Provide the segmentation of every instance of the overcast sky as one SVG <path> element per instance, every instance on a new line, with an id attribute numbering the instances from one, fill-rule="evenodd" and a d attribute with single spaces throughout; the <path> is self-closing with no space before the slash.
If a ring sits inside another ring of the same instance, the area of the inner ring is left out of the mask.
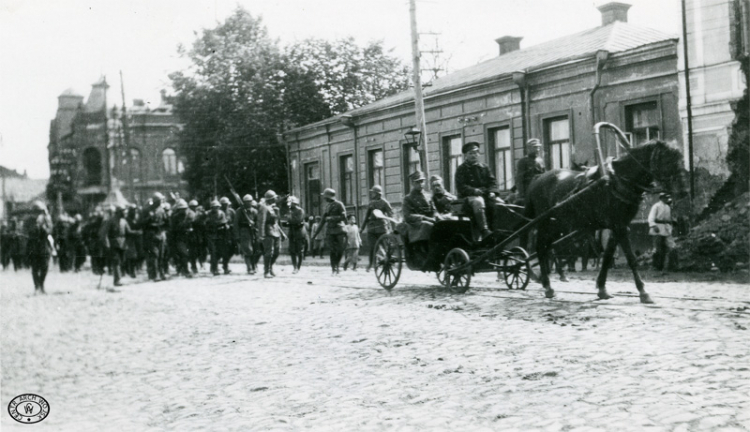
<path id="1" fill-rule="evenodd" d="M 215 26 L 239 4 L 255 15 L 262 16 L 271 36 L 285 43 L 312 37 L 331 39 L 354 36 L 360 43 L 378 39 L 406 62 L 410 62 L 410 40 L 408 0 L 8 0 L 0 1 L 0 165 L 25 171 L 33 178 L 46 178 L 49 174 L 47 151 L 50 120 L 55 116 L 58 95 L 70 87 L 87 97 L 92 83 L 105 74 L 111 86 L 108 102 L 121 105 L 119 71 L 123 72 L 128 106 L 135 97 L 158 105 L 160 89 L 172 90 L 167 75 L 185 64 L 175 53 L 178 43 L 190 45 L 195 38 L 194 32 Z M 417 0 L 419 32 L 438 32 L 440 36 L 423 36 L 422 49 L 434 47 L 436 37 L 452 71 L 497 56 L 496 38 L 507 35 L 523 36 L 522 48 L 601 25 L 597 6 L 607 2 L 602 0 Z M 679 35 L 681 22 L 679 0 L 626 0 L 632 4 L 628 22 Z"/>

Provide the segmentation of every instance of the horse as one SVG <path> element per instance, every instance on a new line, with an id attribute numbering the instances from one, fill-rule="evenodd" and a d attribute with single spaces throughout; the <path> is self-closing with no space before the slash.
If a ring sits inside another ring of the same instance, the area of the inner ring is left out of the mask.
<path id="1" fill-rule="evenodd" d="M 636 258 L 632 250 L 629 237 L 629 225 L 639 209 L 644 193 L 651 191 L 652 182 L 656 181 L 662 189 L 674 191 L 673 195 L 682 197 L 686 195 L 683 177 L 683 158 L 680 151 L 670 147 L 662 140 L 652 140 L 637 147 L 627 148 L 624 155 L 612 161 L 607 173 L 601 173 L 598 167 L 586 173 L 580 173 L 569 170 L 557 169 L 542 174 L 533 180 L 529 187 L 524 215 L 531 219 L 570 197 L 597 178 L 602 180 L 553 211 L 551 217 L 539 222 L 537 230 L 536 248 L 539 259 L 541 274 L 540 280 L 545 290 L 545 296 L 552 299 L 555 295 L 549 280 L 550 267 L 548 259 L 551 245 L 561 234 L 576 230 L 588 234 L 599 229 L 611 229 L 613 234 L 605 249 L 601 267 L 596 282 L 599 300 L 613 298 L 606 290 L 607 271 L 612 263 L 615 248 L 619 244 L 626 257 L 634 278 L 641 303 L 653 303 L 636 268 Z"/>

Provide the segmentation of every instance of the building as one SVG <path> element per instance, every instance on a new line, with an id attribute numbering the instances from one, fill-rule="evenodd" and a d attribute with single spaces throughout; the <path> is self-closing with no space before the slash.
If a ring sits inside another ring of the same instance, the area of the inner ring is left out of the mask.
<path id="1" fill-rule="evenodd" d="M 428 134 L 427 138 L 429 173 L 442 175 L 448 188 L 455 192 L 453 179 L 456 168 L 462 161 L 461 149 L 463 142 L 474 141 L 481 143 L 482 158 L 493 170 L 502 189 L 508 192 L 513 185 L 516 161 L 525 155 L 524 143 L 533 136 L 543 140 L 547 167 L 570 168 L 573 163 L 591 165 L 596 163 L 593 125 L 602 121 L 612 122 L 629 133 L 634 145 L 656 137 L 681 144 L 683 133 L 678 109 L 679 93 L 677 66 L 678 37 L 627 23 L 628 4 L 614 2 L 601 5 L 602 26 L 520 50 L 521 37 L 506 36 L 498 39 L 499 55 L 495 58 L 437 79 L 425 91 L 425 111 Z M 383 186 L 386 198 L 398 208 L 408 189 L 407 175 L 422 165 L 419 155 L 406 141 L 404 133 L 415 126 L 413 91 L 407 91 L 328 119 L 288 131 L 282 135 L 289 151 L 291 191 L 299 195 L 309 214 L 321 214 L 320 191 L 326 187 L 334 187 L 349 211 L 363 218 L 369 188 L 376 184 Z M 604 141 L 604 157 L 618 155 L 612 136 Z M 639 221 L 647 218 L 649 202 L 644 202 Z"/>
<path id="2" fill-rule="evenodd" d="M 27 177 L 26 173 L 20 174 L 13 170 L 0 166 L 0 176 L 1 188 L 0 197 L 2 200 L 2 205 L 0 205 L 0 221 L 9 219 L 13 217 L 22 217 L 26 212 L 30 210 L 34 201 L 38 200 L 45 201 L 45 191 L 47 180 L 31 179 Z"/>
<path id="3" fill-rule="evenodd" d="M 700 212 L 729 175 L 726 157 L 728 149 L 728 140 L 736 114 L 732 105 L 742 97 L 747 87 L 747 80 L 740 68 L 740 59 L 750 51 L 750 0 L 685 0 L 685 14 L 692 113 L 693 141 L 693 159 L 695 175 L 695 210 Z M 684 47 L 681 42 L 679 50 L 680 86 L 680 114 L 683 124 L 685 155 L 689 156 L 687 133 L 687 89 L 685 77 Z"/>
<path id="4" fill-rule="evenodd" d="M 111 190 L 120 190 L 125 198 L 134 203 L 145 203 L 154 192 L 185 194 L 187 183 L 180 178 L 185 165 L 185 157 L 181 153 L 178 143 L 178 134 L 181 128 L 164 91 L 159 106 L 152 108 L 140 100 L 135 100 L 132 107 L 124 110 L 113 107 L 108 109 L 107 98 L 108 83 L 102 78 L 94 84 L 87 99 L 71 90 L 67 90 L 58 97 L 58 109 L 50 127 L 49 159 L 51 175 L 48 190 L 49 201 L 60 202 L 70 212 L 84 212 L 93 208 L 105 198 Z"/>

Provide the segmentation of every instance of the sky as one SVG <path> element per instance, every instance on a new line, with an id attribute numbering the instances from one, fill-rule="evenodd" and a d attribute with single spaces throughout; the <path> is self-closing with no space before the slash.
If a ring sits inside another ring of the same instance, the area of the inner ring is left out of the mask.
<path id="1" fill-rule="evenodd" d="M 0 165 L 23 172 L 34 178 L 49 177 L 47 150 L 50 123 L 57 109 L 57 96 L 70 87 L 87 97 L 93 83 L 104 74 L 111 86 L 108 97 L 110 104 L 122 105 L 119 75 L 122 70 L 127 105 L 137 98 L 158 106 L 160 89 L 171 91 L 168 73 L 185 67 L 186 63 L 177 53 L 178 44 L 190 46 L 201 29 L 213 27 L 228 16 L 239 4 L 255 16 L 261 16 L 271 36 L 283 45 L 313 37 L 332 40 L 352 36 L 361 44 L 380 39 L 393 54 L 411 65 L 408 0 L 47 0 L 1 0 L 0 5 Z M 607 0 L 417 0 L 418 31 L 438 34 L 421 36 L 420 49 L 433 51 L 437 42 L 450 72 L 490 59 L 499 53 L 495 38 L 508 35 L 523 37 L 522 48 L 599 26 L 602 18 L 596 7 Z M 681 33 L 680 0 L 624 0 L 633 5 L 628 14 L 629 23 L 654 28 L 677 36 Z"/>

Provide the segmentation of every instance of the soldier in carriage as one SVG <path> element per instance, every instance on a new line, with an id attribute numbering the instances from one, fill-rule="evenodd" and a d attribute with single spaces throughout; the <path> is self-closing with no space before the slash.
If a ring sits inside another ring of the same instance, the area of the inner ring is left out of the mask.
<path id="1" fill-rule="evenodd" d="M 489 167 L 479 161 L 479 142 L 467 142 L 462 148 L 464 162 L 456 169 L 455 182 L 459 198 L 464 198 L 482 238 L 489 237 L 492 233 L 489 228 L 485 209 L 488 202 L 494 202 L 496 199 L 497 182 Z"/>
<path id="2" fill-rule="evenodd" d="M 425 176 L 421 171 L 417 171 L 409 175 L 411 183 L 410 193 L 403 200 L 402 211 L 406 230 L 398 230 L 406 233 L 407 244 L 412 251 L 416 252 L 415 256 L 427 257 L 427 246 L 435 220 L 442 220 L 442 216 L 437 212 L 435 206 L 431 200 L 428 200 L 424 193 L 424 188 Z"/>
<path id="3" fill-rule="evenodd" d="M 430 184 L 432 192 L 432 197 L 431 199 L 438 213 L 444 216 L 449 216 L 453 213 L 452 204 L 457 198 L 445 189 L 444 182 L 441 176 L 437 175 L 432 175 L 430 178 Z"/>

